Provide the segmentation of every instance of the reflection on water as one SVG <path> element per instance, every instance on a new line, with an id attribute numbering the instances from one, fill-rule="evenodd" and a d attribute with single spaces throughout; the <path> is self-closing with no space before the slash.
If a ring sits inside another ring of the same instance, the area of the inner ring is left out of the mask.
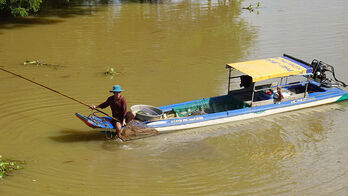
<path id="1" fill-rule="evenodd" d="M 260 195 L 306 195 L 327 194 L 342 195 L 346 192 L 347 164 L 346 102 L 281 114 L 269 117 L 159 135 L 154 137 L 127 142 L 105 140 L 104 134 L 90 129 L 74 116 L 75 112 L 88 114 L 89 109 L 72 101 L 5 73 L 0 73 L 0 103 L 3 107 L 0 116 L 0 155 L 28 161 L 25 168 L 0 183 L 2 195 L 36 195 L 43 192 L 50 195 L 144 195 L 235 195 L 243 194 Z M 339 78 L 348 82 L 344 67 L 346 60 L 340 54 L 347 49 L 341 36 L 346 34 L 347 19 L 338 20 L 338 16 L 346 16 L 346 11 L 339 1 L 318 3 L 314 5 L 300 1 L 268 1 L 262 2 L 259 15 L 241 10 L 245 2 L 234 1 L 76 1 L 71 5 L 54 8 L 47 4 L 38 17 L 23 18 L 0 21 L 0 66 L 20 74 L 89 104 L 97 104 L 105 100 L 112 85 L 121 83 L 129 105 L 146 104 L 158 106 L 226 93 L 227 71 L 223 68 L 226 63 L 281 55 L 284 51 L 309 58 L 318 58 L 334 65 Z M 40 60 L 46 63 L 61 65 L 59 69 L 38 66 L 22 65 L 25 60 Z M 313 8 L 320 10 L 324 8 L 327 15 L 323 23 L 315 19 L 325 17 L 319 12 L 311 12 L 310 18 L 300 20 L 299 15 L 307 14 Z M 117 73 L 113 78 L 103 75 L 107 67 L 114 67 Z M 320 31 L 313 32 L 308 26 L 313 22 Z M 337 43 L 338 47 L 322 46 L 329 42 Z M 278 3 L 287 3 L 288 7 L 284 8 Z M 336 28 L 325 28 L 329 24 Z"/>

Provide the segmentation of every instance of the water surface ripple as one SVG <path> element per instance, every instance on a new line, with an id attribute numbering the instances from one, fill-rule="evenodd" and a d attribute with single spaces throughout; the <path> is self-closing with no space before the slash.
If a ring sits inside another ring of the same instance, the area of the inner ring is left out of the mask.
<path id="1" fill-rule="evenodd" d="M 75 112 L 89 114 L 90 110 L 84 106 L 1 71 L 0 76 L 0 103 L 2 107 L 0 114 L 0 155 L 26 161 L 25 169 L 0 181 L 0 195 L 213 195 L 346 195 L 348 191 L 347 120 L 347 102 L 328 105 L 261 118 L 202 128 L 162 134 L 158 136 L 124 143 L 113 140 L 106 140 L 104 134 L 90 129 L 74 116 Z M 183 1 L 143 2 L 114 1 L 107 4 L 91 3 L 65 9 L 46 10 L 36 17 L 0 22 L 0 66 L 27 77 L 91 105 L 101 103 L 109 96 L 108 92 L 112 85 L 119 84 L 127 90 L 123 93 L 129 105 L 146 104 L 157 106 L 225 94 L 227 74 L 224 65 L 232 62 L 277 56 L 288 53 L 310 62 L 313 58 L 317 58 L 335 66 L 338 79 L 348 82 L 347 55 L 348 18 L 345 1 L 276 1 L 266 0 L 261 2 L 261 8 L 253 12 L 240 9 L 252 2 L 238 1 Z M 60 66 L 54 67 L 23 65 L 24 60 L 36 60 Z M 108 67 L 115 67 L 116 73 L 113 77 L 103 74 Z"/>

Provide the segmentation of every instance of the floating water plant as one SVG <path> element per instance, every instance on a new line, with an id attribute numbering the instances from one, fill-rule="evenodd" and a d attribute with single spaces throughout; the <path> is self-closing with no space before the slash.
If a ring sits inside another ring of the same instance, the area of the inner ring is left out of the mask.
<path id="1" fill-rule="evenodd" d="M 23 65 L 29 65 L 44 66 L 56 68 L 60 66 L 56 64 L 52 64 L 44 63 L 39 60 L 30 61 L 26 60 L 27 61 L 24 61 Z"/>
<path id="2" fill-rule="evenodd" d="M 25 163 L 24 161 L 12 160 L 9 159 L 3 160 L 1 154 L 0 157 L 0 179 L 1 179 L 5 176 L 6 176 L 10 175 L 12 171 L 20 169 L 22 169 L 22 167 L 21 165 Z"/>
<path id="3" fill-rule="evenodd" d="M 106 72 L 104 72 L 105 75 L 114 76 L 116 73 L 115 69 L 112 67 L 108 67 L 106 70 Z"/>
<path id="4" fill-rule="evenodd" d="M 254 4 L 250 4 L 248 7 L 244 7 L 241 9 L 246 9 L 250 11 L 251 12 L 252 12 L 256 9 L 260 8 L 260 2 L 258 2 Z"/>
<path id="5" fill-rule="evenodd" d="M 25 63 L 22 64 L 27 65 L 40 65 L 41 64 L 40 61 L 36 60 L 32 61 L 27 61 L 29 60 L 23 62 Z"/>

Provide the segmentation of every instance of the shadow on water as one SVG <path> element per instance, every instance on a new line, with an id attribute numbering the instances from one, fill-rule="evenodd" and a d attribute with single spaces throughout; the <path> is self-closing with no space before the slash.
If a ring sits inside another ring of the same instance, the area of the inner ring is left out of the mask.
<path id="1" fill-rule="evenodd" d="M 12 18 L 8 17 L 10 18 L 4 18 L 4 20 L 0 21 L 0 29 L 10 29 L 21 28 L 36 25 L 49 25 L 56 24 L 62 22 L 62 20 L 56 19 L 37 18 L 36 17 L 20 18 Z"/>
<path id="2" fill-rule="evenodd" d="M 50 136 L 49 138 L 55 141 L 63 143 L 79 142 L 94 141 L 106 141 L 104 133 L 96 131 L 81 131 L 69 129 L 66 129 L 59 132 L 63 135 L 55 136 Z"/>
<path id="3" fill-rule="evenodd" d="M 50 136 L 49 138 L 58 142 L 66 143 L 75 142 L 97 141 L 114 141 L 115 139 L 114 140 L 115 135 L 111 133 L 111 136 L 109 132 L 107 135 L 103 132 L 99 131 L 81 131 L 69 129 L 66 129 L 59 132 L 63 134 L 64 135 L 54 136 Z M 153 137 L 157 135 L 147 134 L 149 135 L 143 135 L 139 134 L 141 135 L 130 137 L 132 138 L 128 140 L 125 142 L 130 142 L 136 140 L 145 139 L 143 138 Z M 105 137 L 110 137 L 113 139 L 108 139 Z"/>
<path id="4" fill-rule="evenodd" d="M 102 142 L 101 145 L 101 149 L 109 151 L 113 151 L 121 149 L 125 149 L 131 148 L 127 146 L 131 143 L 125 142 L 123 142 L 118 139 L 116 141 L 114 138 L 110 139 L 107 139 L 104 133 L 99 131 L 81 131 L 69 129 L 66 129 L 59 132 L 63 135 L 55 136 L 51 136 L 49 137 L 50 139 L 60 143 L 67 143 L 88 142 Z"/>

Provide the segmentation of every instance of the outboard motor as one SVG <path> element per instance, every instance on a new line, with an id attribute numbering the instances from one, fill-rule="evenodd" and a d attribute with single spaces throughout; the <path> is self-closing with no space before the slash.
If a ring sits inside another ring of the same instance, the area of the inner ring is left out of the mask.
<path id="1" fill-rule="evenodd" d="M 312 76 L 313 80 L 314 80 L 321 83 L 321 86 L 328 87 L 336 87 L 341 86 L 346 87 L 347 85 L 343 82 L 337 79 L 335 75 L 334 68 L 334 67 L 328 64 L 318 60 L 314 59 L 311 64 L 302 60 L 286 54 L 282 55 L 302 63 L 309 66 L 313 68 Z M 333 76 L 334 80 L 330 78 L 328 78 L 325 72 L 331 72 Z"/>
<path id="2" fill-rule="evenodd" d="M 341 86 L 346 87 L 347 85 L 343 82 L 337 79 L 335 75 L 334 68 L 334 67 L 328 64 L 318 60 L 314 59 L 310 65 L 313 69 L 313 76 L 312 76 L 314 80 L 321 83 L 321 86 L 328 87 L 336 87 Z M 333 76 L 334 80 L 330 78 L 327 77 L 326 72 L 331 72 Z"/>

